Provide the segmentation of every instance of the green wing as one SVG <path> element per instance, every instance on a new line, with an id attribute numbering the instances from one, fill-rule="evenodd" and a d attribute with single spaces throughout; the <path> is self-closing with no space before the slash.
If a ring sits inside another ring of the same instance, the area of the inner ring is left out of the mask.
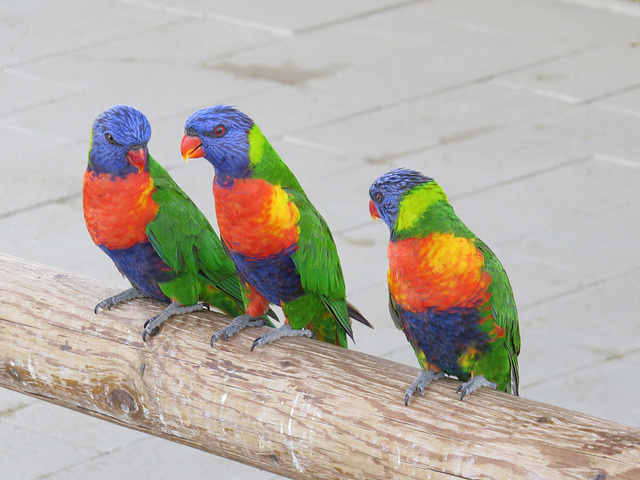
<path id="1" fill-rule="evenodd" d="M 175 271 L 177 277 L 166 286 L 177 294 L 171 297 L 185 299 L 180 301 L 184 304 L 194 304 L 202 299 L 200 290 L 203 284 L 208 284 L 216 287 L 242 303 L 241 291 L 233 262 L 226 253 L 220 240 L 207 219 L 193 202 L 178 186 L 166 171 L 149 154 L 149 169 L 157 190 L 152 197 L 159 206 L 157 217 L 147 226 L 147 235 L 153 247 L 165 263 Z"/>
<path id="2" fill-rule="evenodd" d="M 316 293 L 348 335 L 353 338 L 352 329 L 346 299 L 346 290 L 340 262 L 334 240 L 328 225 L 306 196 L 305 194 L 297 190 L 287 189 L 289 195 L 298 208 L 300 215 L 299 225 L 300 233 L 298 244 L 298 250 L 292 257 L 300 275 L 302 286 L 305 291 Z"/>
<path id="3" fill-rule="evenodd" d="M 515 301 L 510 283 L 504 268 L 494 253 L 486 244 L 476 237 L 476 244 L 485 257 L 485 269 L 491 276 L 492 280 L 489 289 L 491 296 L 490 301 L 493 315 L 497 324 L 505 330 L 505 342 L 509 355 L 511 370 L 513 393 L 518 394 L 519 380 L 518 355 L 520 351 L 520 336 L 518 316 Z"/>
<path id="4" fill-rule="evenodd" d="M 388 301 L 388 307 L 390 315 L 395 326 L 398 330 L 403 330 L 403 322 L 401 318 L 400 319 L 400 314 L 397 307 L 397 304 L 390 291 L 389 290 Z"/>

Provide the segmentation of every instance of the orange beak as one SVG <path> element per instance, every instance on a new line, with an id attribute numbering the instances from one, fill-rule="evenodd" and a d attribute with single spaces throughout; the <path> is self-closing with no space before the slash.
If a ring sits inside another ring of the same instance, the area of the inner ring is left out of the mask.
<path id="1" fill-rule="evenodd" d="M 372 217 L 376 222 L 377 220 L 377 219 L 381 218 L 378 211 L 376 206 L 372 199 L 371 201 L 370 199 L 369 206 L 369 210 Z"/>
<path id="2" fill-rule="evenodd" d="M 137 150 L 129 150 L 126 154 L 128 161 L 131 165 L 136 167 L 140 172 L 144 169 L 146 162 L 146 157 L 147 157 L 145 148 L 141 148 Z"/>
<path id="3" fill-rule="evenodd" d="M 188 161 L 188 159 L 193 158 L 204 157 L 204 151 L 201 142 L 199 138 L 194 136 L 184 135 L 181 144 L 181 153 L 185 161 Z"/>

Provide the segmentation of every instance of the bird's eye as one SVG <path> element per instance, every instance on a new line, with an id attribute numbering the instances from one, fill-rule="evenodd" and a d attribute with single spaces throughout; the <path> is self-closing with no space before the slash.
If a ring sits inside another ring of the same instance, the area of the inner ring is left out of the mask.
<path id="1" fill-rule="evenodd" d="M 376 192 L 373 196 L 373 200 L 377 203 L 379 203 L 384 199 L 384 195 L 380 192 Z"/>
<path id="2" fill-rule="evenodd" d="M 212 132 L 212 136 L 215 137 L 219 138 L 223 136 L 227 133 L 227 129 L 224 125 L 220 124 L 215 127 Z"/>
<path id="3" fill-rule="evenodd" d="M 110 143 L 115 145 L 119 145 L 118 144 L 115 140 L 113 136 L 113 135 L 108 132 L 106 132 L 105 135 L 106 140 Z"/>
<path id="4" fill-rule="evenodd" d="M 186 135 L 194 137 L 196 137 L 198 136 L 197 131 L 193 128 L 190 127 L 185 130 Z"/>

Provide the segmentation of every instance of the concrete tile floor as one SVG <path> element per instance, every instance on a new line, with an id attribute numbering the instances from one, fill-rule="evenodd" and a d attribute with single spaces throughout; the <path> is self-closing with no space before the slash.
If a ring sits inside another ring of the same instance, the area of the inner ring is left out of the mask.
<path id="1" fill-rule="evenodd" d="M 415 365 L 411 348 L 389 320 L 386 307 L 386 226 L 372 223 L 367 212 L 367 189 L 376 176 L 399 165 L 416 168 L 439 179 L 463 220 L 496 251 L 508 270 L 519 306 L 523 345 L 520 361 L 523 396 L 640 427 L 639 388 L 629 380 L 640 373 L 640 294 L 640 214 L 636 203 L 640 197 L 640 4 L 621 0 L 459 0 L 294 2 L 139 0 L 93 2 L 25 0 L 0 6 L 0 143 L 2 150 L 0 184 L 0 251 L 126 286 L 106 256 L 94 247 L 85 229 L 81 206 L 81 184 L 92 121 L 101 110 L 115 103 L 130 103 L 148 114 L 154 131 L 149 149 L 212 220 L 215 214 L 210 189 L 211 167 L 203 161 L 184 164 L 177 152 L 185 118 L 194 110 L 218 103 L 233 103 L 252 116 L 288 163 L 334 231 L 345 273 L 350 297 L 376 326 L 375 332 L 356 327 L 356 350 Z M 157 479 L 212 475 L 237 478 L 268 479 L 277 476 L 90 418 L 5 390 L 0 391 L 0 478 L 17 480 L 152 477 Z"/>

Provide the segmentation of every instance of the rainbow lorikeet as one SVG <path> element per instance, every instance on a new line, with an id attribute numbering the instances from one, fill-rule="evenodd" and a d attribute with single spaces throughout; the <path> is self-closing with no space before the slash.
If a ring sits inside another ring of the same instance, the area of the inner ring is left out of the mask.
<path id="1" fill-rule="evenodd" d="M 207 308 L 204 302 L 234 316 L 244 313 L 241 291 L 233 262 L 228 256 L 215 232 L 203 214 L 148 152 L 147 144 L 151 134 L 150 123 L 141 112 L 129 106 L 117 105 L 106 110 L 97 117 L 93 125 L 87 168 L 83 181 L 83 203 L 86 225 L 93 240 L 113 261 L 122 274 L 131 282 L 132 288 L 96 304 L 95 311 L 135 298 L 147 297 L 171 303 L 164 311 L 148 320 L 144 328 L 143 337 L 157 333 L 157 327 L 171 316 Z"/>
<path id="2" fill-rule="evenodd" d="M 401 168 L 390 171 L 377 179 L 370 188 L 370 213 L 375 218 L 382 218 L 390 229 L 388 282 L 390 312 L 396 326 L 403 330 L 414 351 L 423 370 L 405 393 L 405 404 L 417 389 L 420 394 L 431 381 L 448 374 L 467 382 L 460 385 L 461 398 L 484 385 L 517 395 L 519 380 L 517 356 L 520 350 L 520 337 L 517 311 L 511 287 L 504 268 L 489 247 L 464 225 L 454 211 L 441 187 L 432 179 L 416 171 Z"/>
<path id="3" fill-rule="evenodd" d="M 252 347 L 262 346 L 284 336 L 313 336 L 322 341 L 347 347 L 347 335 L 353 338 L 350 317 L 370 327 L 369 322 L 346 300 L 344 280 L 336 247 L 328 226 L 308 198 L 294 175 L 281 159 L 254 122 L 245 114 L 229 106 L 219 105 L 193 113 L 186 122 L 181 148 L 184 158 L 205 157 L 215 168 L 213 190 L 220 235 L 236 266 L 245 295 L 246 315 L 240 316 L 212 337 L 212 342 L 222 337 L 226 339 L 244 327 L 246 323 L 262 316 L 270 303 L 281 306 L 286 318 L 285 325 L 256 339 Z"/>

